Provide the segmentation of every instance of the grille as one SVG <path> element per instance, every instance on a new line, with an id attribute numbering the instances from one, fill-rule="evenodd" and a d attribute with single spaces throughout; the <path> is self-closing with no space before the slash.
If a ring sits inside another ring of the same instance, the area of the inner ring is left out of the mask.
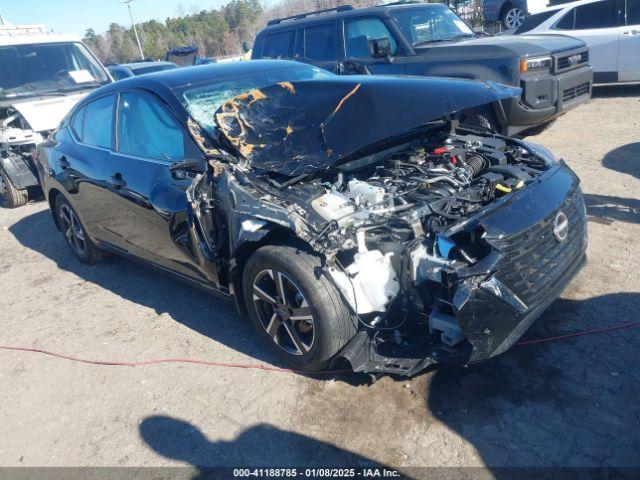
<path id="1" fill-rule="evenodd" d="M 563 102 L 569 101 L 578 97 L 589 93 L 589 83 L 587 82 L 574 87 L 572 87 L 563 91 Z"/>
<path id="2" fill-rule="evenodd" d="M 586 218 L 580 192 L 577 190 L 568 196 L 560 208 L 567 217 L 569 227 L 567 240 L 560 242 L 556 240 L 553 231 L 557 210 L 545 219 L 519 234 L 492 242 L 503 255 L 497 266 L 496 277 L 512 290 L 530 308 L 540 303 L 553 291 L 556 282 L 586 248 Z"/>
<path id="3" fill-rule="evenodd" d="M 589 60 L 589 54 L 588 50 L 578 53 L 574 52 L 572 53 L 557 57 L 556 64 L 556 71 L 560 71 L 569 69 L 573 67 L 574 68 L 580 65 L 587 63 Z M 577 56 L 575 55 L 580 55 L 580 59 L 576 63 L 572 63 L 572 57 Z"/>

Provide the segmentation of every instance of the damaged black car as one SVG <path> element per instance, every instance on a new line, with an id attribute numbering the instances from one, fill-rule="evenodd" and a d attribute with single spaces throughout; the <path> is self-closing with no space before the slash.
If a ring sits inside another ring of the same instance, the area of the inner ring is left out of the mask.
<path id="1" fill-rule="evenodd" d="M 413 375 L 436 361 L 464 365 L 489 358 L 508 350 L 561 292 L 586 261 L 586 212 L 577 176 L 543 147 L 460 124 L 457 120 L 465 110 L 520 95 L 520 90 L 493 83 L 451 79 L 368 76 L 340 77 L 308 65 L 284 61 L 253 61 L 162 72 L 102 87 L 80 102 L 39 150 L 38 171 L 57 226 L 80 261 L 94 264 L 108 252 L 129 256 L 225 297 L 233 297 L 242 315 L 248 316 L 276 353 L 297 370 L 319 370 L 346 362 L 354 370 Z"/>

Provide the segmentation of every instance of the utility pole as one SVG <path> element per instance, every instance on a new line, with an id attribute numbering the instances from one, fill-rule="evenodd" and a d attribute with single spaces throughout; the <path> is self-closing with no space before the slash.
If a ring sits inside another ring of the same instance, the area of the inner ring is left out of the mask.
<path id="1" fill-rule="evenodd" d="M 141 60 L 145 60 L 144 54 L 143 51 L 137 31 L 135 23 L 132 15 L 131 4 L 132 0 L 125 0 L 123 3 L 127 5 L 129 12 L 130 17 L 132 26 L 135 36 L 136 40 L 139 50 L 141 58 Z"/>

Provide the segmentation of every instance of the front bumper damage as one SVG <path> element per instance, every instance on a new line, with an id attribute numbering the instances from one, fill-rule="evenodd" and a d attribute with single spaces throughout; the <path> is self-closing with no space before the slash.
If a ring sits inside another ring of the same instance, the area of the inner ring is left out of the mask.
<path id="1" fill-rule="evenodd" d="M 349 362 L 354 371 L 390 373 L 411 376 L 438 361 L 466 366 L 498 355 L 512 347 L 542 313 L 561 293 L 586 262 L 586 213 L 578 179 L 562 161 L 528 188 L 488 207 L 464 224 L 451 227 L 458 230 L 470 225 L 479 226 L 486 232 L 485 240 L 491 247 L 491 252 L 472 267 L 444 269 L 441 273 L 441 298 L 427 311 L 411 311 L 416 328 L 409 332 L 389 332 L 385 335 L 366 329 L 359 331 L 337 357 Z"/>

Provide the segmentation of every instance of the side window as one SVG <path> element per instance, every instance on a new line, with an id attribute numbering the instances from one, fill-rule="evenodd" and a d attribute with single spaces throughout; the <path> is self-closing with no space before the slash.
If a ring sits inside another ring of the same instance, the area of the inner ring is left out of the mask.
<path id="1" fill-rule="evenodd" d="M 124 153 L 152 159 L 168 161 L 182 161 L 188 158 L 192 159 L 201 156 L 193 142 L 183 131 L 180 125 L 159 101 L 147 94 L 125 93 L 120 96 L 118 116 L 118 151 Z"/>
<path id="2" fill-rule="evenodd" d="M 72 119 L 71 126 L 77 138 L 82 142 L 87 144 L 104 148 L 112 148 L 113 142 L 113 134 L 114 98 L 112 94 L 90 103 L 77 112 Z"/>
<path id="3" fill-rule="evenodd" d="M 574 28 L 575 8 L 568 11 L 556 25 L 556 28 L 560 30 L 573 30 Z"/>
<path id="4" fill-rule="evenodd" d="M 76 112 L 71 122 L 71 128 L 78 139 L 82 141 L 82 134 L 84 125 L 85 115 L 86 108 L 83 108 Z"/>
<path id="5" fill-rule="evenodd" d="M 277 59 L 281 58 L 288 59 L 293 58 L 295 38 L 295 30 L 289 30 L 266 35 L 263 52 L 263 57 L 268 58 Z"/>
<path id="6" fill-rule="evenodd" d="M 398 46 L 397 42 L 382 20 L 372 17 L 345 21 L 345 39 L 346 53 L 348 58 L 371 58 L 369 47 L 369 40 L 375 39 L 388 38 L 390 42 L 392 55 L 396 55 L 398 51 Z"/>
<path id="7" fill-rule="evenodd" d="M 616 2 L 613 0 L 604 0 L 579 6 L 575 8 L 575 30 L 588 29 L 595 29 L 608 28 L 620 26 L 619 19 L 619 14 L 616 7 Z"/>
<path id="8" fill-rule="evenodd" d="M 113 140 L 114 97 L 110 95 L 102 98 L 91 103 L 85 108 L 85 118 L 82 136 L 83 142 L 92 145 L 98 146 L 104 148 L 112 148 Z"/>
<path id="9" fill-rule="evenodd" d="M 626 4 L 627 8 L 626 19 L 626 25 L 640 25 L 640 0 L 627 0 Z"/>
<path id="10" fill-rule="evenodd" d="M 324 61 L 336 60 L 338 56 L 336 40 L 337 38 L 337 26 L 336 22 L 331 22 L 317 25 L 305 28 L 304 33 L 304 57 L 310 59 Z"/>

